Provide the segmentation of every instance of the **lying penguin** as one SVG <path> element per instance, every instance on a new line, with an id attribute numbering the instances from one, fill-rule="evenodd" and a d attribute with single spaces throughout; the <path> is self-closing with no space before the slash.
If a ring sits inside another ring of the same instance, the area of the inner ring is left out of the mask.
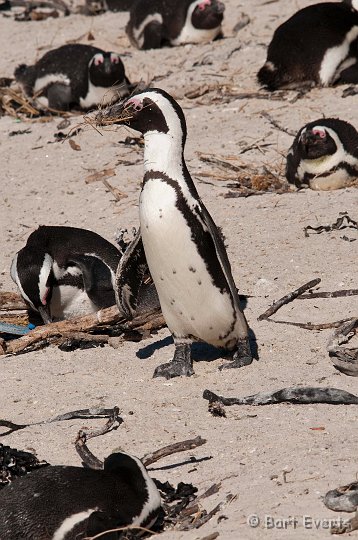
<path id="1" fill-rule="evenodd" d="M 14 73 L 16 80 L 22 87 L 25 94 L 29 97 L 34 98 L 39 106 L 60 111 L 66 111 L 73 107 L 79 107 L 85 109 L 99 105 L 107 105 L 117 100 L 118 98 L 129 94 L 128 85 L 130 84 L 125 74 L 124 66 L 118 54 L 113 52 L 107 52 L 92 46 L 81 44 L 68 44 L 48 52 L 32 66 L 21 64 L 16 68 Z"/>
<path id="2" fill-rule="evenodd" d="M 242 311 L 223 240 L 210 215 L 201 200 L 186 166 L 183 155 L 186 138 L 186 124 L 183 111 L 172 97 L 160 89 L 151 89 L 133 96 L 122 104 L 115 105 L 104 112 L 106 124 L 120 120 L 144 135 L 144 165 L 145 171 L 139 205 L 140 231 L 130 247 L 123 256 L 117 272 L 116 296 L 119 309 L 128 317 L 134 316 L 136 306 L 136 299 L 139 280 L 128 286 L 127 267 L 132 268 L 146 259 L 152 277 L 157 290 L 164 318 L 174 338 L 175 352 L 172 362 L 157 367 L 153 376 L 171 377 L 194 374 L 190 348 L 193 341 L 201 341 L 233 351 L 233 360 L 223 367 L 239 367 L 252 363 L 246 318 Z"/>
<path id="3" fill-rule="evenodd" d="M 108 307 L 115 304 L 115 295 L 114 291 L 115 275 L 121 256 L 120 252 L 116 247 L 96 233 L 83 229 L 58 226 L 41 226 L 29 236 L 25 246 L 14 257 L 11 267 L 11 277 L 18 287 L 21 295 L 27 304 L 40 314 L 45 324 L 55 319 L 60 320 L 95 312 L 102 308 Z"/>
<path id="4" fill-rule="evenodd" d="M 315 190 L 331 190 L 346 187 L 354 179 L 358 177 L 358 133 L 352 125 L 339 119 L 320 119 L 309 123 L 300 129 L 287 155 L 286 176 L 288 182 L 299 188 L 307 186 Z"/>
<path id="5" fill-rule="evenodd" d="M 268 48 L 267 61 L 259 71 L 257 76 L 260 84 L 273 91 L 279 88 L 293 88 L 308 84 L 313 85 L 329 86 L 335 83 L 358 83 L 357 41 L 358 35 L 358 0 L 346 0 L 342 2 L 314 4 L 300 10 L 280 26 L 276 30 Z"/>
<path id="6" fill-rule="evenodd" d="M 103 471 L 70 466 L 50 466 L 34 471 L 6 486 L 0 492 L 1 517 L 0 522 L 0 539 L 5 540 L 35 540 L 52 538 L 54 540 L 78 540 L 91 537 L 110 530 L 131 525 L 149 528 L 155 521 L 161 506 L 161 499 L 157 488 L 139 459 L 126 453 L 114 453 L 105 460 Z M 113 532 L 100 537 L 109 540 L 118 539 L 118 534 Z"/>
<path id="7" fill-rule="evenodd" d="M 224 9 L 224 4 L 218 0 L 136 0 L 130 10 L 130 18 L 126 30 L 131 43 L 139 49 L 148 49 L 159 48 L 165 45 L 177 46 L 187 43 L 201 43 L 210 42 L 222 34 L 222 25 Z"/>

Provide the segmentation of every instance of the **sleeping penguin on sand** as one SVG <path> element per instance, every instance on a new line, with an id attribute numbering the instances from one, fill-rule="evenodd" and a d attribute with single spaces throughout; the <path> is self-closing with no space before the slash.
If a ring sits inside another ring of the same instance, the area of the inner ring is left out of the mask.
<path id="1" fill-rule="evenodd" d="M 222 25 L 224 9 L 224 4 L 218 0 L 136 0 L 130 10 L 130 19 L 126 28 L 129 39 L 134 46 L 140 49 L 148 49 L 159 48 L 165 45 L 177 46 L 187 43 L 207 43 L 222 35 Z"/>
<path id="2" fill-rule="evenodd" d="M 199 196 L 185 163 L 183 155 L 186 137 L 186 124 L 183 111 L 170 95 L 159 89 L 151 89 L 135 95 L 123 103 L 103 111 L 101 118 L 106 124 L 120 120 L 144 135 L 144 165 L 145 171 L 139 205 L 140 231 L 122 259 L 117 272 L 116 295 L 118 308 L 129 317 L 135 315 L 137 292 L 141 279 L 132 280 L 129 287 L 127 276 L 141 261 L 146 260 L 158 294 L 164 318 L 174 338 L 175 353 L 171 362 L 157 367 L 153 376 L 173 377 L 193 374 L 191 347 L 192 341 L 203 341 L 215 346 L 225 348 L 233 352 L 233 360 L 223 367 L 239 367 L 252 363 L 252 358 L 248 335 L 248 326 L 242 310 L 223 241 L 214 222 Z"/>
<path id="3" fill-rule="evenodd" d="M 129 94 L 128 85 L 130 84 L 126 76 L 123 64 L 118 54 L 113 52 L 107 52 L 92 46 L 81 44 L 68 44 L 48 52 L 33 65 L 29 66 L 22 64 L 17 67 L 14 73 L 16 80 L 22 87 L 25 94 L 30 98 L 34 98 L 37 105 L 42 108 L 48 108 L 58 111 L 66 111 L 73 107 L 80 108 L 85 110 L 98 105 L 108 105 Z"/>

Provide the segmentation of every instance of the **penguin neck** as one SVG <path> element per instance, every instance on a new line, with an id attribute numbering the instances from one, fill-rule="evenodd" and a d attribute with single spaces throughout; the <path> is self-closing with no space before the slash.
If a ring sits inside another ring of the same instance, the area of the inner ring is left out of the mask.
<path id="1" fill-rule="evenodd" d="M 186 183 L 186 176 L 185 172 L 187 171 L 183 153 L 184 149 L 183 140 L 170 134 L 170 131 L 167 133 L 151 131 L 144 134 L 144 168 L 145 172 L 156 171 L 165 174 L 180 184 Z"/>

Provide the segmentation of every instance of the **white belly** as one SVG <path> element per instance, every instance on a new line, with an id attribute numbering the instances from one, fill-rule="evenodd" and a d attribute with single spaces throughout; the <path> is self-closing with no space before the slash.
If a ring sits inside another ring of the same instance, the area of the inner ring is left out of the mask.
<path id="1" fill-rule="evenodd" d="M 51 315 L 54 320 L 68 319 L 73 317 L 86 315 L 98 311 L 98 309 L 90 299 L 85 291 L 69 285 L 62 285 L 59 287 L 54 287 L 52 292 L 51 305 Z"/>
<path id="2" fill-rule="evenodd" d="M 233 347 L 238 337 L 237 329 L 238 323 L 235 324 L 235 311 L 228 293 L 222 293 L 213 283 L 209 273 L 191 238 L 191 232 L 183 215 L 175 206 L 176 196 L 174 189 L 163 181 L 152 179 L 145 184 L 140 197 L 140 218 L 143 243 L 149 268 L 157 289 L 164 317 L 171 332 L 178 338 L 195 338 L 219 346 Z"/>

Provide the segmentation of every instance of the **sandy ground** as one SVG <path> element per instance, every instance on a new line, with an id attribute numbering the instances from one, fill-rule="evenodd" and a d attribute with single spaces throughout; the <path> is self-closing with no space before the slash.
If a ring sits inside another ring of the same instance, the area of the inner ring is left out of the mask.
<path id="1" fill-rule="evenodd" d="M 227 396 L 242 396 L 296 385 L 331 386 L 357 393 L 357 380 L 336 372 L 325 349 L 331 331 L 308 331 L 296 327 L 256 321 L 273 300 L 315 277 L 322 278 L 321 290 L 357 288 L 356 243 L 343 240 L 344 235 L 357 241 L 357 232 L 348 230 L 304 237 L 304 226 L 333 223 L 342 211 L 357 219 L 358 192 L 354 187 L 329 193 L 309 191 L 228 199 L 222 196 L 228 191 L 226 173 L 201 162 L 196 152 L 206 152 L 252 166 L 281 167 L 292 137 L 272 126 L 260 112 L 266 111 L 285 128 L 295 131 L 308 121 L 333 114 L 358 126 L 357 97 L 341 98 L 343 88 L 316 89 L 295 102 L 296 92 L 289 92 L 279 99 L 233 99 L 212 103 L 211 94 L 194 99 L 183 98 L 189 90 L 219 83 L 235 84 L 238 92 L 258 92 L 255 74 L 266 58 L 266 47 L 276 26 L 308 1 L 277 2 L 226 0 L 225 39 L 212 44 L 144 52 L 132 50 L 123 30 L 129 15 L 108 13 L 94 18 L 79 16 L 22 23 L 0 16 L 0 33 L 3 53 L 0 58 L 0 76 L 11 76 L 18 62 L 32 62 L 51 48 L 80 37 L 85 44 L 89 30 L 95 37 L 94 45 L 122 53 L 130 80 L 162 78 L 156 83 L 177 97 L 185 112 L 188 125 L 187 162 L 202 198 L 226 237 L 234 277 L 241 293 L 250 296 L 245 314 L 257 338 L 260 359 L 247 368 L 220 372 L 218 368 L 226 360 L 196 361 L 194 376 L 188 379 L 152 379 L 153 368 L 171 358 L 174 349 L 167 329 L 140 343 L 126 343 L 117 350 L 109 347 L 65 353 L 55 348 L 1 359 L 1 417 L 18 423 L 35 422 L 70 410 L 99 406 L 119 406 L 125 422 L 118 430 L 90 442 L 91 450 L 101 458 L 120 447 L 139 456 L 167 444 L 198 435 L 207 438 L 207 444 L 191 453 L 199 458 L 211 455 L 212 459 L 197 464 L 185 463 L 187 455 L 174 455 L 153 467 L 151 474 L 161 480 L 193 482 L 201 492 L 215 482 L 221 482 L 220 492 L 204 501 L 209 511 L 230 492 L 238 497 L 200 530 L 186 532 L 167 532 L 161 538 L 195 540 L 218 530 L 221 539 L 276 539 L 329 538 L 329 532 L 319 520 L 339 517 L 324 507 L 321 497 L 329 490 L 354 480 L 357 473 L 357 406 L 305 406 L 281 404 L 257 408 L 246 406 L 227 408 L 227 418 L 214 418 L 209 414 L 201 393 L 207 388 Z M 8 271 L 13 256 L 24 244 L 29 233 L 40 224 L 65 225 L 90 228 L 112 241 L 116 228 L 138 226 L 138 200 L 142 170 L 142 152 L 121 145 L 128 133 L 123 127 L 99 133 L 87 126 L 75 139 L 82 149 L 75 152 L 68 143 L 54 142 L 60 118 L 47 123 L 2 117 L 0 121 L 1 146 L 0 279 L 1 290 L 16 290 Z M 81 464 L 72 443 L 81 426 L 99 427 L 104 421 L 73 421 L 28 428 L 1 439 L 2 443 L 21 449 L 36 449 L 37 455 L 53 464 Z M 281 309 L 275 319 L 322 323 L 357 315 L 355 298 L 295 302 Z M 85 184 L 86 175 L 113 166 L 117 173 L 109 181 L 128 196 L 118 203 L 100 182 Z M 251 23 L 234 36 L 232 30 L 243 12 L 250 15 Z M 265 515 L 281 520 L 294 517 L 298 523 L 277 521 L 274 529 L 264 525 Z M 240 154 L 241 148 L 258 140 L 269 145 Z M 261 523 L 255 528 L 248 526 L 248 516 L 257 515 Z M 10 131 L 29 129 L 30 133 L 9 137 Z M 82 121 L 82 117 L 71 118 L 71 128 Z M 134 163 L 130 166 L 121 165 L 121 159 Z"/>

